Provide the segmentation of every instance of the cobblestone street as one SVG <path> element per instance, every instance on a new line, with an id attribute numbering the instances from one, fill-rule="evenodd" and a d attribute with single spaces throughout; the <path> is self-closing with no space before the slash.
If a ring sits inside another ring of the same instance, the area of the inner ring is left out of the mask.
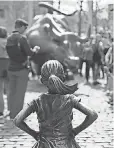
<path id="1" fill-rule="evenodd" d="M 109 98 L 105 95 L 105 92 L 104 85 L 100 85 L 94 87 L 91 85 L 84 85 L 84 78 L 80 78 L 79 76 L 76 76 L 75 80 L 79 82 L 79 88 L 78 93 L 82 93 L 86 95 L 84 95 L 80 96 L 81 100 L 86 104 L 95 110 L 98 114 L 98 118 L 91 126 L 81 133 L 76 137 L 76 140 L 82 148 L 114 148 L 113 141 L 114 137 L 113 136 L 113 128 L 114 130 L 113 123 L 113 108 L 108 102 Z M 23 132 L 14 126 L 12 122 L 6 119 L 0 119 L 0 148 L 30 148 L 34 145 L 35 141 L 32 137 Z M 40 84 L 35 82 L 36 81 L 30 81 L 28 85 L 28 90 L 25 97 L 25 104 L 35 98 L 43 91 L 45 92 L 45 88 Z M 80 113 L 76 110 L 74 110 L 74 116 L 73 125 L 75 126 L 79 124 L 83 121 L 85 116 Z M 38 129 L 38 126 L 35 113 L 33 114 L 28 117 L 27 122 L 29 125 L 35 129 Z M 105 80 L 101 80 L 103 84 Z"/>

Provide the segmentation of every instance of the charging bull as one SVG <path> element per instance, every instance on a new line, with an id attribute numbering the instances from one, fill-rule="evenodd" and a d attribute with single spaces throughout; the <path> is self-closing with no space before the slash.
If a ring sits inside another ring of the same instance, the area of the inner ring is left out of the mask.
<path id="1" fill-rule="evenodd" d="M 44 7 L 48 9 L 48 13 L 37 18 L 31 28 L 28 29 L 27 34 L 28 40 L 31 47 L 32 48 L 35 46 L 39 46 L 40 48 L 40 52 L 31 59 L 35 62 L 34 63 L 38 64 L 39 68 L 38 75 L 40 75 L 40 69 L 43 63 L 51 59 L 55 59 L 62 63 L 65 68 L 67 64 L 68 66 L 68 62 L 66 65 L 65 61 L 70 58 L 68 57 L 71 55 L 72 51 L 70 48 L 70 44 L 75 43 L 78 41 L 81 42 L 85 42 L 89 39 L 81 39 L 73 32 L 71 32 L 67 22 L 64 16 L 70 16 L 74 15 L 77 11 L 74 12 L 70 14 L 66 14 L 58 10 L 51 5 L 49 4 L 43 3 L 39 3 L 40 8 L 41 7 Z M 53 14 L 53 10 L 54 11 L 58 13 L 62 15 L 57 15 Z"/>

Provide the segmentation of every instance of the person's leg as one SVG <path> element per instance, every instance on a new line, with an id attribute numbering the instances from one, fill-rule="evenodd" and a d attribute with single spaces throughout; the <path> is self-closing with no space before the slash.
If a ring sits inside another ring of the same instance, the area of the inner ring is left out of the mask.
<path id="1" fill-rule="evenodd" d="M 4 106 L 3 93 L 3 79 L 4 78 L 0 77 L 0 115 L 2 115 L 4 111 Z"/>
<path id="2" fill-rule="evenodd" d="M 101 66 L 102 78 L 104 78 L 104 65 L 102 63 Z"/>
<path id="3" fill-rule="evenodd" d="M 84 59 L 80 58 L 79 65 L 79 72 L 80 76 L 82 76 L 82 72 L 83 60 Z"/>
<path id="4" fill-rule="evenodd" d="M 107 88 L 109 91 L 113 91 L 113 76 L 111 76 L 113 75 L 109 76 Z"/>
<path id="5" fill-rule="evenodd" d="M 97 65 L 97 72 L 96 70 L 97 74 L 97 81 L 100 77 L 101 64 L 99 62 Z"/>
<path id="6" fill-rule="evenodd" d="M 90 64 L 88 60 L 86 60 L 86 71 L 85 74 L 87 83 L 88 82 L 89 76 Z"/>
<path id="7" fill-rule="evenodd" d="M 2 115 L 4 111 L 4 102 L 3 98 L 4 90 L 4 69 L 6 68 L 5 59 L 6 58 L 0 58 L 0 114 Z"/>
<path id="8" fill-rule="evenodd" d="M 93 68 L 93 85 L 95 83 L 96 79 L 96 63 L 94 61 Z"/>
<path id="9" fill-rule="evenodd" d="M 3 72 L 4 84 L 3 82 L 4 86 L 3 90 L 4 88 L 4 94 L 7 95 L 8 93 L 8 79 L 9 81 L 8 76 L 8 69 L 9 59 L 7 58 L 3 58 L 3 62 L 4 68 Z"/>
<path id="10" fill-rule="evenodd" d="M 7 97 L 9 93 L 9 87 L 8 89 L 9 82 L 9 78 L 7 77 L 5 78 L 4 79 L 4 89 L 3 87 L 4 91 L 4 93 Z"/>
<path id="11" fill-rule="evenodd" d="M 8 110 L 10 111 L 10 115 L 12 115 L 13 109 L 15 98 L 16 91 L 16 87 L 17 75 L 16 77 L 15 72 L 10 72 L 12 71 L 8 72 L 9 80 L 9 87 L 8 100 L 7 98 L 8 104 Z"/>
<path id="12" fill-rule="evenodd" d="M 91 65 L 90 66 L 92 74 L 92 79 L 93 81 L 94 73 L 94 65 L 93 61 L 91 61 Z"/>
<path id="13" fill-rule="evenodd" d="M 15 98 L 13 104 L 13 106 L 11 110 L 12 110 L 10 116 L 12 118 L 13 118 L 20 112 L 23 107 L 24 99 L 27 86 L 28 80 L 28 70 L 23 70 L 19 71 L 16 75 L 17 75 L 16 86 Z"/>
<path id="14" fill-rule="evenodd" d="M 94 68 L 94 74 L 93 81 L 94 79 L 93 84 L 94 85 L 95 85 L 99 84 L 98 80 L 97 82 L 98 78 L 99 71 L 99 67 L 98 63 L 95 63 Z"/>
<path id="15" fill-rule="evenodd" d="M 3 114 L 4 112 L 4 106 L 5 108 L 4 104 L 5 106 L 4 102 L 3 95 L 7 93 L 8 93 L 8 86 L 7 88 L 8 81 L 7 72 L 9 60 L 8 58 L 0 58 L 0 111 L 1 113 L 0 114 Z"/>

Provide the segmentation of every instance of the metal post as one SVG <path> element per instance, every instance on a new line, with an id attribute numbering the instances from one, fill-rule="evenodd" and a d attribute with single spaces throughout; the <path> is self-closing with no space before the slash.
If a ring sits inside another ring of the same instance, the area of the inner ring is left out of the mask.
<path id="1" fill-rule="evenodd" d="M 97 29 L 98 23 L 97 18 L 98 8 L 97 10 L 98 4 L 96 1 L 96 6 L 95 19 L 95 31 L 97 35 Z"/>
<path id="2" fill-rule="evenodd" d="M 93 0 L 92 1 L 88 1 L 88 8 L 89 6 L 88 15 L 88 24 L 91 25 L 91 31 L 92 33 L 93 23 Z"/>
<path id="3" fill-rule="evenodd" d="M 81 33 L 81 25 L 82 21 L 81 14 L 83 10 L 82 11 L 82 6 L 83 0 L 79 1 L 81 2 L 80 6 L 79 19 L 79 28 L 78 26 L 79 30 L 78 34 L 80 37 Z"/>
<path id="4" fill-rule="evenodd" d="M 60 9 L 61 1 L 59 0 L 58 5 L 58 9 Z"/>
<path id="5" fill-rule="evenodd" d="M 28 21 L 30 27 L 32 25 L 33 17 L 33 1 L 28 1 Z"/>

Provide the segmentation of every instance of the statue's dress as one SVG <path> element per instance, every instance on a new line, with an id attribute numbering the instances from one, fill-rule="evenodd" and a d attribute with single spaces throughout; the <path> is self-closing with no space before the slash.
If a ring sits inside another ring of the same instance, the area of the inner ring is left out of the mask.
<path id="1" fill-rule="evenodd" d="M 30 109 L 32 108 L 32 112 L 36 112 L 39 124 L 40 136 L 38 137 L 38 141 L 34 144 L 33 148 L 80 148 L 80 147 L 75 140 L 75 138 L 72 133 L 72 123 L 73 115 L 72 110 L 74 107 L 74 105 L 76 109 L 76 107 L 79 102 L 80 101 L 73 96 L 74 95 L 70 95 L 48 94 L 43 94 L 37 99 L 32 101 L 29 105 Z"/>

